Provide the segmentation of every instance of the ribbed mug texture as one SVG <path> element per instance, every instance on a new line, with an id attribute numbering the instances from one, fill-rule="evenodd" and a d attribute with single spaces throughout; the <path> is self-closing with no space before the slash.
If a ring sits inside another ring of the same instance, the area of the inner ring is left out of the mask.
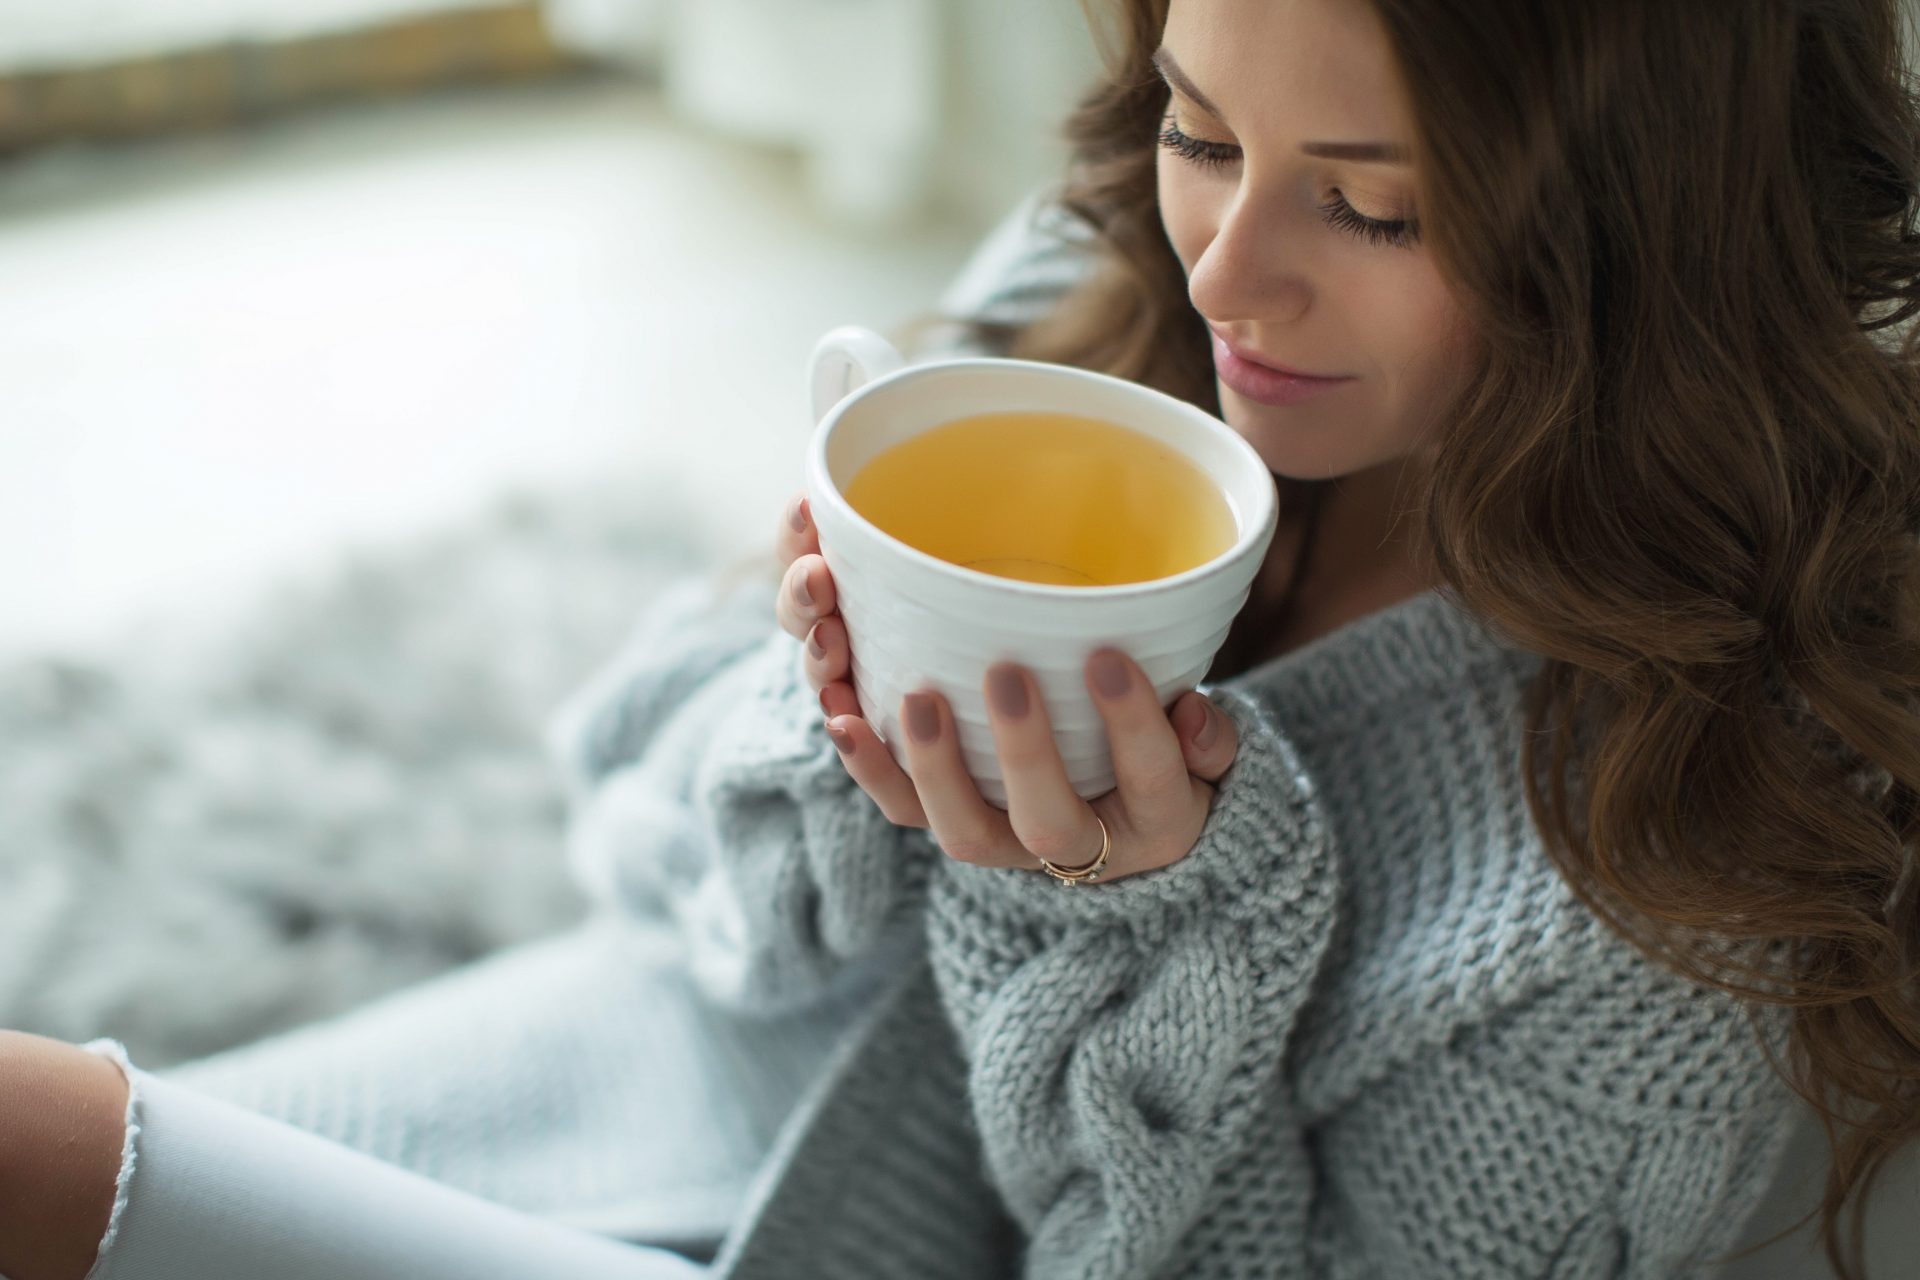
<path id="1" fill-rule="evenodd" d="M 907 769 L 902 700 L 909 692 L 932 688 L 949 702 L 967 769 L 988 802 L 1005 809 L 1007 792 L 987 715 L 986 670 L 1011 660 L 1032 671 L 1071 785 L 1083 799 L 1101 795 L 1115 786 L 1108 736 L 1083 674 L 1090 654 L 1109 644 L 1128 654 L 1150 678 L 1163 708 L 1197 686 L 1245 602 L 1278 522 L 1273 479 L 1254 449 L 1225 423 L 1184 402 L 1133 382 L 1067 366 L 1001 359 L 958 359 L 911 366 L 889 361 L 883 338 L 850 326 L 827 335 L 816 349 L 813 373 L 819 419 L 808 448 L 806 490 L 852 654 L 852 678 L 864 717 Z M 1229 550 L 1205 564 L 1170 577 L 1104 587 L 1057 586 L 990 575 L 935 558 L 881 531 L 847 504 L 841 488 L 873 456 L 923 431 L 972 414 L 1017 410 L 1081 414 L 1147 433 L 1191 460 L 1219 485 L 1234 513 L 1238 536 Z M 822 410 L 827 368 L 838 368 L 848 390 Z"/>

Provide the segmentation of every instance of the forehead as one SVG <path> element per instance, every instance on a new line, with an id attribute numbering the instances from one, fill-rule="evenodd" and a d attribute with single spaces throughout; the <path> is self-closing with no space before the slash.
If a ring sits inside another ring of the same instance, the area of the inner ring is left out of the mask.
<path id="1" fill-rule="evenodd" d="M 1383 26 L 1367 0 L 1171 0 L 1162 43 L 1182 69 L 1225 115 L 1221 122 L 1241 134 L 1264 133 L 1278 138 L 1383 139 L 1409 143 L 1403 92 Z"/>

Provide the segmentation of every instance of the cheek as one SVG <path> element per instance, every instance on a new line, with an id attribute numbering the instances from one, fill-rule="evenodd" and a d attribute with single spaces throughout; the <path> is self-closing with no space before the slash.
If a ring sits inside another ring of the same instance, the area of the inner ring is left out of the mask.
<path id="1" fill-rule="evenodd" d="M 1187 274 L 1191 275 L 1193 265 L 1204 252 L 1210 237 L 1204 209 L 1192 181 L 1182 174 L 1179 162 L 1162 151 L 1156 167 L 1156 183 L 1160 215 L 1167 238 Z"/>
<path id="2" fill-rule="evenodd" d="M 1383 353 L 1388 360 L 1397 362 L 1401 370 L 1387 394 L 1402 442 L 1412 444 L 1425 439 L 1430 447 L 1440 441 L 1435 429 L 1450 419 L 1470 384 L 1476 367 L 1476 349 L 1466 329 L 1462 313 L 1447 292 L 1437 289 L 1420 295 L 1396 315 L 1395 352 Z"/>
<path id="3" fill-rule="evenodd" d="M 1474 348 L 1463 314 L 1449 295 L 1441 292 L 1425 301 L 1426 382 L 1436 401 L 1450 401 L 1467 375 L 1473 362 Z"/>
<path id="4" fill-rule="evenodd" d="M 1381 347 L 1382 364 L 1403 370 L 1405 380 L 1423 391 L 1442 387 L 1454 376 L 1464 357 L 1463 318 L 1447 288 L 1424 263 L 1412 270 L 1400 270 L 1382 275 L 1369 291 L 1371 327 Z"/>

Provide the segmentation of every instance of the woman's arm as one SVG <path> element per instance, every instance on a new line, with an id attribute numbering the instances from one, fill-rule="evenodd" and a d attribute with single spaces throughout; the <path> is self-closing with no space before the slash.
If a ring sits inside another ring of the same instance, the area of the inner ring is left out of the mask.
<path id="1" fill-rule="evenodd" d="M 670 918 L 688 942 L 693 975 L 710 999 L 738 1010 L 774 1013 L 806 1006 L 890 966 L 873 953 L 916 946 L 928 867 L 941 856 L 924 829 L 894 827 L 851 779 L 824 731 L 824 713 L 800 669 L 802 645 L 776 626 L 772 578 L 728 585 L 705 577 L 685 579 L 648 608 L 628 644 L 555 715 L 547 737 L 570 794 L 569 859 L 576 878 L 594 900 L 611 910 Z M 942 313 L 1008 324 L 1038 318 L 1084 275 L 1091 262 L 1086 229 L 1052 204 L 1053 186 L 1037 188 L 986 237 L 941 296 Z M 955 326 L 908 352 L 914 361 L 988 352 Z"/>
<path id="2" fill-rule="evenodd" d="M 1180 862 L 1108 884 L 1065 886 L 1040 873 L 943 860 L 930 887 L 932 969 L 968 1059 L 968 1087 L 990 1177 L 1029 1238 L 1025 1267 L 1028 1277 L 1132 1278 L 1165 1275 L 1203 1229 L 1223 1179 L 1270 1139 L 1271 1100 L 1291 1032 L 1328 945 L 1336 914 L 1338 870 L 1319 800 L 1292 749 L 1257 703 L 1228 687 L 1205 691 L 1239 728 L 1240 754 L 1223 777 L 1200 841 Z M 1194 1275 L 1241 1274 L 1219 1260 Z"/>
<path id="3" fill-rule="evenodd" d="M 748 582 L 723 591 L 703 579 L 678 593 L 645 630 L 640 650 L 623 655 L 557 721 L 551 738 L 572 795 L 568 854 L 577 878 L 603 909 L 670 920 L 687 943 L 691 974 L 708 999 L 737 1011 L 769 1015 L 792 1011 L 847 991 L 912 939 L 933 852 L 922 831 L 894 826 L 852 781 L 825 731 L 823 713 L 800 668 L 802 645 L 774 623 L 774 583 Z"/>

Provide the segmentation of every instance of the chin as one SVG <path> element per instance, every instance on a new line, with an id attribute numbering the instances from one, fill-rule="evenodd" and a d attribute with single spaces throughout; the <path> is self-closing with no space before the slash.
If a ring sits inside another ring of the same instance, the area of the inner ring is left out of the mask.
<path id="1" fill-rule="evenodd" d="M 1253 447 L 1271 474 L 1299 480 L 1317 480 L 1350 473 L 1362 468 L 1360 461 L 1343 455 L 1336 446 L 1330 456 L 1326 441 L 1307 438 L 1298 428 L 1263 417 L 1256 412 L 1261 406 L 1252 406 L 1252 410 L 1236 399 L 1229 399 L 1231 392 L 1222 392 L 1222 419 Z"/>

